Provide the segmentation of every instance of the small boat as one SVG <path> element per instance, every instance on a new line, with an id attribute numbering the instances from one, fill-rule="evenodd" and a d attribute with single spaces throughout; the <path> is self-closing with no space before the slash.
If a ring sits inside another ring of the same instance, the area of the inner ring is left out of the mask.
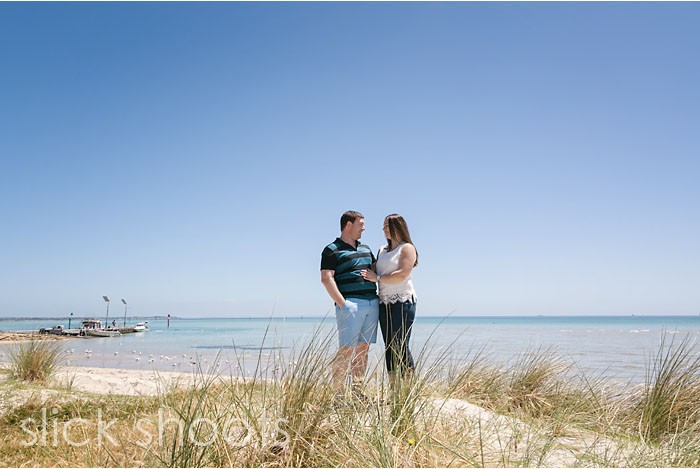
<path id="1" fill-rule="evenodd" d="M 111 337 L 120 336 L 121 334 L 118 329 L 107 328 L 103 328 L 101 321 L 93 319 L 89 319 L 82 322 L 82 327 L 80 331 L 80 335 L 86 337 Z"/>
<path id="2" fill-rule="evenodd" d="M 148 325 L 148 321 L 144 321 L 146 322 L 138 322 L 133 328 L 135 333 L 136 332 L 142 332 L 150 330 Z"/>
<path id="3" fill-rule="evenodd" d="M 87 335 L 95 337 L 114 337 L 122 335 L 118 330 L 98 329 L 87 329 L 86 332 Z"/>

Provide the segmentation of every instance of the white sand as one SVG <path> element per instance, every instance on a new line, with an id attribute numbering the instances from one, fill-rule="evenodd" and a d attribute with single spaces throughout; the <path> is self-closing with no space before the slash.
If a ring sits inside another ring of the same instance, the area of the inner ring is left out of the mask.
<path id="1" fill-rule="evenodd" d="M 0 415 L 4 414 L 8 409 L 23 405 L 30 401 L 41 403 L 53 398 L 58 398 L 62 400 L 78 399 L 81 392 L 100 394 L 106 394 L 140 396 L 154 396 L 171 390 L 175 387 L 187 387 L 200 384 L 209 379 L 219 380 L 224 378 L 216 377 L 205 377 L 200 374 L 180 372 L 161 372 L 155 371 L 102 368 L 74 367 L 59 367 L 47 387 L 23 389 L 17 389 L 7 380 L 8 375 L 0 373 Z M 4 368 L 8 364 L 0 364 Z"/>
<path id="2" fill-rule="evenodd" d="M 529 448 L 531 442 L 537 442 L 538 447 L 549 447 L 547 453 L 536 464 L 541 467 L 571 467 L 579 464 L 578 456 L 585 455 L 621 455 L 624 450 L 611 440 L 593 432 L 572 428 L 561 428 L 558 435 L 552 435 L 548 429 L 538 429 L 517 418 L 501 415 L 461 399 L 450 398 L 446 399 L 434 399 L 431 404 L 445 417 L 456 424 L 460 422 L 467 422 L 471 428 L 476 429 L 481 436 L 482 451 L 492 460 L 498 460 L 500 455 L 506 453 L 511 455 L 518 454 L 518 445 L 521 450 Z M 522 454 L 523 459 L 528 455 Z"/>
<path id="3" fill-rule="evenodd" d="M 85 392 L 103 394 L 138 395 L 151 396 L 168 391 L 174 387 L 182 387 L 192 385 L 202 381 L 202 376 L 183 372 L 159 372 L 155 371 L 102 368 L 72 367 L 60 367 L 53 378 L 57 384 Z"/>
<path id="4" fill-rule="evenodd" d="M 62 336 L 51 334 L 39 334 L 36 332 L 28 332 L 0 331 L 0 342 L 9 343 L 16 343 L 39 340 L 67 340 L 73 338 L 72 336 Z"/>

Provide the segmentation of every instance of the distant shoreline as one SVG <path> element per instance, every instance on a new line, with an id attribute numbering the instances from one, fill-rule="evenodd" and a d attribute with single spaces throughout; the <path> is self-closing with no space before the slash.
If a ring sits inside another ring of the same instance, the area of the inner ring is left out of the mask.
<path id="1" fill-rule="evenodd" d="M 53 321 L 67 321 L 69 318 L 73 321 L 78 321 L 96 318 L 100 318 L 102 315 L 82 316 L 68 316 L 58 316 L 36 317 L 0 317 L 0 321 Z M 132 321 L 135 320 L 168 320 L 167 316 L 153 315 L 148 316 L 128 316 L 128 320 Z M 175 316 L 171 316 L 170 320 L 180 320 L 185 318 Z"/>
<path id="2" fill-rule="evenodd" d="M 570 318 L 574 319 L 585 318 L 629 318 L 633 317 L 646 318 L 700 318 L 700 314 L 639 314 L 617 315 L 594 314 L 588 315 L 556 315 L 548 314 L 526 315 L 462 315 L 425 315 L 421 318 L 432 319 L 505 319 Z M 262 319 L 277 320 L 299 319 L 306 320 L 331 318 L 333 315 L 291 315 L 286 316 L 227 316 L 193 317 L 171 316 L 169 320 L 258 320 Z M 0 322 L 19 321 L 67 321 L 70 316 L 24 317 L 0 317 Z M 167 320 L 168 316 L 154 315 L 149 316 L 129 316 L 129 321 L 140 320 L 147 320 L 151 321 Z M 99 314 L 90 316 L 72 316 L 71 321 L 77 321 L 101 317 Z"/>

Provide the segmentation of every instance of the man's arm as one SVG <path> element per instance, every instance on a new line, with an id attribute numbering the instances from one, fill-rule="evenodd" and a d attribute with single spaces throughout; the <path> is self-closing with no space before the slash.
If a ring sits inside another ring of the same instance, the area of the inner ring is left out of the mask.
<path id="1" fill-rule="evenodd" d="M 339 290 L 336 283 L 334 279 L 335 270 L 321 270 L 321 282 L 324 286 L 330 296 L 337 305 L 342 308 L 345 303 L 345 299 Z"/>

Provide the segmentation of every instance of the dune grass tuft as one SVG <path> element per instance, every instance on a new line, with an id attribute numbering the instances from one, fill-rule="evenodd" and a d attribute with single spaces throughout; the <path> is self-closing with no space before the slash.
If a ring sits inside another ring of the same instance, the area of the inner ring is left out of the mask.
<path id="1" fill-rule="evenodd" d="M 41 382 L 45 381 L 53 375 L 63 355 L 63 349 L 59 342 L 38 340 L 30 340 L 32 341 L 22 342 L 9 352 L 10 364 L 10 377 L 17 380 L 26 381 L 37 381 Z"/>
<path id="2" fill-rule="evenodd" d="M 683 433 L 700 425 L 700 357 L 693 350 L 690 337 L 686 337 L 676 344 L 673 338 L 669 344 L 665 333 L 655 356 L 650 360 L 645 383 L 639 402 L 633 409 L 633 413 L 637 420 L 639 431 L 642 437 L 650 441 L 658 441 L 666 435 Z"/>
<path id="3" fill-rule="evenodd" d="M 512 367 L 510 382 L 507 389 L 508 405 L 512 410 L 518 409 L 530 415 L 537 417 L 551 414 L 554 408 L 553 398 L 562 394 L 563 386 L 560 378 L 567 371 L 568 367 L 564 362 L 556 357 L 552 350 L 539 350 L 527 351 L 521 355 Z"/>

